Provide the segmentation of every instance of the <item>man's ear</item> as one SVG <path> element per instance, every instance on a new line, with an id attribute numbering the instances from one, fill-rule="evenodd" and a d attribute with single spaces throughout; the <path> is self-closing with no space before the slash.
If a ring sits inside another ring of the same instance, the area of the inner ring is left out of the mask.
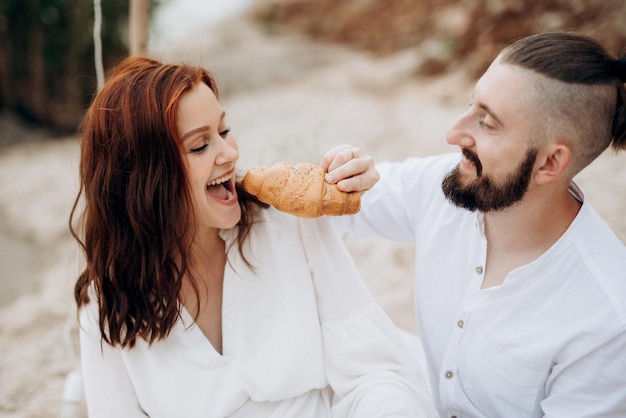
<path id="1" fill-rule="evenodd" d="M 563 143 L 552 143 L 538 154 L 538 163 L 540 164 L 534 176 L 536 184 L 541 185 L 560 179 L 570 166 L 572 158 L 571 150 L 569 146 Z"/>

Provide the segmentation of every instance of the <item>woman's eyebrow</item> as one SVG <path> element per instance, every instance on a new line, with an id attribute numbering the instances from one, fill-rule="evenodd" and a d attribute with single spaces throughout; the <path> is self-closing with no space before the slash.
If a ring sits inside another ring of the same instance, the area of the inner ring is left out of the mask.
<path id="1" fill-rule="evenodd" d="M 183 142 L 188 138 L 193 135 L 197 133 L 210 130 L 210 126 L 208 125 L 204 125 L 197 128 L 195 128 L 185 133 L 181 139 L 181 142 Z M 220 124 L 222 123 L 227 113 L 223 110 L 220 117 Z"/>
<path id="2" fill-rule="evenodd" d="M 200 132 L 206 131 L 210 130 L 210 127 L 208 125 L 204 125 L 193 129 L 184 134 L 182 138 L 181 137 L 181 142 L 183 142 L 191 136 Z"/>

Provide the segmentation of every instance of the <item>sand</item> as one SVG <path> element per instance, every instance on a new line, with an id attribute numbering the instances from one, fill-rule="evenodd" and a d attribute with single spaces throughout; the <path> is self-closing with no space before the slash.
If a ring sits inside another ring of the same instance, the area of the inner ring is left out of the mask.
<path id="1" fill-rule="evenodd" d="M 465 109 L 470 99 L 471 83 L 458 73 L 426 80 L 416 79 L 412 72 L 420 58 L 418 50 L 411 50 L 381 59 L 334 46 L 315 44 L 297 37 L 268 38 L 251 25 L 237 19 L 218 27 L 207 28 L 181 44 L 169 45 L 167 51 L 153 51 L 155 56 L 168 60 L 182 60 L 206 66 L 214 72 L 222 91 L 221 100 L 241 150 L 240 168 L 280 161 L 319 161 L 325 151 L 338 144 L 350 143 L 373 155 L 377 161 L 429 155 L 455 150 L 445 143 L 445 132 Z M 10 117 L 4 116 L 0 120 L 0 217 L 0 417 L 85 417 L 84 406 L 79 392 L 66 391 L 65 397 L 76 402 L 63 401 L 66 376 L 78 368 L 72 287 L 78 270 L 78 252 L 67 230 L 67 220 L 77 189 L 78 137 L 50 138 L 46 133 L 22 126 Z M 416 332 L 412 311 L 413 247 L 376 240 L 357 242 L 347 240 L 347 244 L 375 298 L 399 326 L 411 332 Z M 626 157 L 607 151 L 577 178 L 589 201 L 613 228 L 622 241 L 626 241 Z"/>

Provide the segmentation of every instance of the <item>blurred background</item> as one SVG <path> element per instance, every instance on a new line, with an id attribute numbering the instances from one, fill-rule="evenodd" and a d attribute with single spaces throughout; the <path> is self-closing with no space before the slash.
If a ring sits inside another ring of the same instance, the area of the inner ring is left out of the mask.
<path id="1" fill-rule="evenodd" d="M 429 155 L 450 150 L 444 140 L 446 130 L 468 105 L 473 83 L 504 45 L 520 37 L 543 31 L 563 30 L 583 32 L 603 42 L 615 54 L 626 54 L 626 0 L 287 0 L 132 0 L 144 4 L 146 23 L 140 26 L 139 51 L 130 29 L 136 20 L 128 0 L 69 1 L 65 0 L 0 0 L 0 417 L 86 417 L 79 389 L 75 317 L 72 295 L 73 282 L 80 267 L 79 254 L 66 228 L 77 185 L 79 124 L 98 86 L 98 55 L 105 72 L 130 53 L 143 53 L 168 61 L 185 61 L 207 67 L 217 78 L 222 102 L 241 148 L 241 169 L 254 164 L 268 164 L 280 160 L 318 162 L 325 151 L 340 143 L 353 143 L 380 160 Z M 346 241 L 372 293 L 399 326 L 416 333 L 412 312 L 412 246 L 373 241 L 355 242 Z M 595 208 L 626 243 L 626 156 L 607 151 L 576 179 Z M 101 12 L 101 30 L 94 36 L 97 9 Z M 101 41 L 101 55 L 95 50 Z"/>
<path id="2" fill-rule="evenodd" d="M 582 31 L 599 39 L 612 51 L 619 52 L 626 38 L 625 2 L 621 0 L 528 0 L 521 2 L 510 0 L 401 0 L 382 1 L 362 0 L 151 0 L 144 0 L 149 6 L 149 46 L 152 53 L 166 49 L 169 44 L 181 41 L 195 31 L 236 14 L 243 14 L 258 29 L 272 36 L 298 33 L 318 41 L 342 45 L 377 56 L 386 56 L 408 49 L 420 49 L 424 57 L 414 70 L 415 76 L 431 76 L 462 68 L 471 77 L 478 77 L 503 45 L 517 38 L 541 31 L 558 30 Z M 26 123 L 43 126 L 57 133 L 74 133 L 96 86 L 93 37 L 94 5 L 91 1 L 72 2 L 65 0 L 1 0 L 0 5 L 0 110 L 17 116 Z M 103 61 L 106 70 L 128 53 L 129 0 L 101 0 Z"/>

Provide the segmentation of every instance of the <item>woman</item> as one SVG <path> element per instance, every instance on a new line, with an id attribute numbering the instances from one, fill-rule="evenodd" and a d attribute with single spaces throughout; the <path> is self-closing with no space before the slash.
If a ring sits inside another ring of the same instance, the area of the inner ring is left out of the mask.
<path id="1" fill-rule="evenodd" d="M 166 65 L 152 59 L 134 57 L 122 61 L 93 100 L 84 123 L 80 167 L 81 189 L 71 217 L 84 199 L 80 228 L 71 230 L 83 247 L 87 263 L 74 288 L 79 311 L 82 371 L 90 417 L 326 417 L 433 416 L 422 378 L 407 342 L 369 295 L 346 249 L 323 218 L 303 220 L 262 206 L 235 182 L 238 148 L 218 100 L 215 82 L 207 71 L 185 65 Z"/>

